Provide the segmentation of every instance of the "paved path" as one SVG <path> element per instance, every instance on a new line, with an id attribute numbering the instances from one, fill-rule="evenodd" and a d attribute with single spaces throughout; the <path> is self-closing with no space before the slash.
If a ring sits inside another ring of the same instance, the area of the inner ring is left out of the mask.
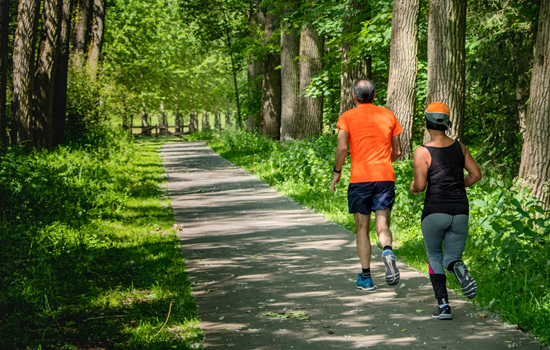
<path id="1" fill-rule="evenodd" d="M 374 293 L 355 290 L 355 279 L 360 270 L 353 234 L 282 196 L 263 182 L 217 155 L 202 142 L 168 143 L 162 149 L 168 180 L 168 186 L 176 221 L 183 226 L 181 242 L 194 292 L 204 333 L 206 349 L 225 349 L 231 346 L 241 350 L 312 349 L 506 349 L 511 348 L 540 349 L 540 345 L 523 334 L 492 319 L 476 319 L 470 305 L 451 293 L 454 321 L 441 321 L 430 318 L 436 303 L 427 277 L 400 262 L 401 282 L 397 287 L 390 287 L 384 283 L 380 249 L 374 249 L 373 279 L 378 288 Z"/>

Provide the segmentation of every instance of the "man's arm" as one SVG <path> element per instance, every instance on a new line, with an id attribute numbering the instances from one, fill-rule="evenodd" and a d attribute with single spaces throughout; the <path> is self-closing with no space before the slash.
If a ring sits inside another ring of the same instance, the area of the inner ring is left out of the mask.
<path id="1" fill-rule="evenodd" d="M 339 171 L 341 171 L 347 154 L 348 148 L 348 132 L 340 129 L 339 131 L 338 138 L 337 147 L 335 153 L 335 161 L 334 168 Z M 331 184 L 331 190 L 334 194 L 336 183 L 340 182 L 341 175 L 342 174 L 334 172 L 333 177 Z"/>
<path id="2" fill-rule="evenodd" d="M 391 148 L 392 146 L 391 153 L 391 161 L 394 162 L 400 157 L 402 153 L 401 149 L 400 138 L 399 140 L 399 135 L 395 136 L 394 135 L 391 139 Z"/>

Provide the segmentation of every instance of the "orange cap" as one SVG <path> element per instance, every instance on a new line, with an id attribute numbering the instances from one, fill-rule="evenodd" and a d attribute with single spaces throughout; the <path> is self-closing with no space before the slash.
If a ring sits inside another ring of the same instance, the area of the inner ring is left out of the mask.
<path id="1" fill-rule="evenodd" d="M 450 111 L 448 107 L 445 103 L 438 101 L 439 102 L 434 102 L 429 105 L 428 106 L 425 112 L 428 113 L 443 113 L 449 115 L 450 115 Z"/>

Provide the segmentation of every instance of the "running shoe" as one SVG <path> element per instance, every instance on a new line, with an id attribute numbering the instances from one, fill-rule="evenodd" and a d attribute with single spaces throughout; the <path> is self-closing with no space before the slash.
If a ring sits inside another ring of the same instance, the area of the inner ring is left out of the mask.
<path id="1" fill-rule="evenodd" d="M 356 283 L 356 287 L 359 289 L 367 291 L 370 291 L 375 289 L 372 278 L 371 277 L 363 278 L 362 273 L 359 273 L 358 278 Z"/>
<path id="2" fill-rule="evenodd" d="M 433 312 L 432 316 L 434 319 L 447 320 L 452 320 L 451 307 L 448 305 L 447 305 L 442 308 L 439 308 Z"/>
<path id="3" fill-rule="evenodd" d="M 391 250 L 387 250 L 382 253 L 382 258 L 386 268 L 385 278 L 388 285 L 393 286 L 399 283 L 400 278 L 400 274 L 398 269 L 397 269 L 395 256 Z"/>
<path id="4" fill-rule="evenodd" d="M 462 261 L 459 261 L 454 264 L 453 271 L 461 287 L 464 294 L 468 299 L 472 299 L 476 296 L 477 292 L 477 286 L 476 282 L 471 275 L 470 275 L 466 266 Z"/>

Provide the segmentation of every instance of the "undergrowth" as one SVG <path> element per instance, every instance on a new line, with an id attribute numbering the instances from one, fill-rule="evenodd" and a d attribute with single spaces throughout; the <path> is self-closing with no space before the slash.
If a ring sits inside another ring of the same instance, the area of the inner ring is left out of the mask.
<path id="1" fill-rule="evenodd" d="M 88 144 L 62 147 L 49 151 L 36 151 L 30 154 L 14 147 L 0 154 L 0 291 L 0 349 L 116 349 L 120 348 L 143 349 L 193 349 L 202 347 L 202 335 L 198 327 L 196 309 L 178 239 L 173 227 L 174 222 L 170 203 L 163 189 L 165 182 L 164 169 L 156 149 L 161 143 L 133 143 L 117 132 L 104 130 L 102 135 Z"/>
<path id="2" fill-rule="evenodd" d="M 473 303 L 487 311 L 500 314 L 503 320 L 537 336 L 543 342 L 550 342 L 550 247 L 550 215 L 538 203 L 519 187 L 511 177 L 501 177 L 485 167 L 483 180 L 467 190 L 470 203 L 470 231 L 464 255 L 464 259 L 478 283 L 478 295 Z M 341 181 L 335 194 L 330 193 L 330 186 L 337 135 L 323 135 L 314 139 L 290 141 L 284 144 L 245 131 L 229 130 L 210 137 L 209 145 L 223 157 L 253 173 L 281 192 L 351 231 L 355 230 L 353 216 L 348 214 L 346 186 L 349 182 L 350 168 L 349 156 L 344 166 Z M 410 193 L 409 185 L 413 178 L 413 166 L 411 161 L 402 161 L 394 164 L 396 175 L 396 199 L 392 216 L 392 228 L 395 240 L 396 254 L 410 265 L 427 275 L 428 267 L 420 226 L 424 195 L 415 196 Z M 454 278 L 448 278 L 449 287 L 459 291 L 459 286 Z"/>

